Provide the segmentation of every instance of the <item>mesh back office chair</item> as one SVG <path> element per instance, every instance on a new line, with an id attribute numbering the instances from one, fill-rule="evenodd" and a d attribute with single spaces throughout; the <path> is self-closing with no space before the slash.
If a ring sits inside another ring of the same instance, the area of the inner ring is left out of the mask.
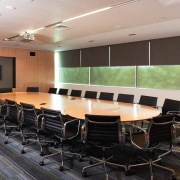
<path id="1" fill-rule="evenodd" d="M 169 112 L 179 112 L 180 110 L 180 101 L 172 99 L 170 99 L 166 98 L 164 101 L 162 108 L 162 115 L 164 115 L 168 113 Z"/>
<path id="2" fill-rule="evenodd" d="M 96 99 L 97 96 L 97 92 L 95 91 L 86 91 L 84 97 L 85 98 L 89 98 Z"/>
<path id="3" fill-rule="evenodd" d="M 24 148 L 33 144 L 36 143 L 40 146 L 40 155 L 44 155 L 42 147 L 40 141 L 39 132 L 40 134 L 40 129 L 41 121 L 40 123 L 41 117 L 42 115 L 36 110 L 34 105 L 21 102 L 20 104 L 21 106 L 21 124 L 22 140 L 23 147 L 22 148 L 21 153 L 24 154 L 25 152 Z M 26 135 L 27 137 L 27 138 L 25 137 Z"/>
<path id="4" fill-rule="evenodd" d="M 49 88 L 48 93 L 56 94 L 57 90 L 57 88 Z"/>
<path id="5" fill-rule="evenodd" d="M 12 92 L 12 88 L 0 88 L 0 93 L 3 93 Z"/>
<path id="6" fill-rule="evenodd" d="M 96 166 L 103 165 L 105 170 L 106 178 L 108 178 L 108 174 L 106 169 L 106 165 L 110 165 L 124 168 L 126 171 L 126 166 L 124 165 L 114 163 L 109 161 L 112 157 L 110 157 L 106 159 L 104 155 L 105 154 L 107 149 L 112 148 L 118 146 L 122 143 L 124 142 L 124 132 L 122 129 L 120 120 L 120 116 L 112 116 L 94 115 L 86 114 L 85 117 L 85 122 L 82 127 L 82 133 L 81 131 L 83 142 L 86 144 L 91 144 L 99 148 L 101 148 L 103 152 L 102 159 L 98 159 L 94 157 L 90 157 L 90 163 L 91 165 L 84 167 L 83 166 L 82 175 L 83 177 L 87 177 L 87 173 L 85 171 L 90 168 L 92 168 Z M 92 160 L 96 160 L 96 163 L 93 163 Z M 94 149 L 94 147 L 91 148 Z"/>
<path id="7" fill-rule="evenodd" d="M 11 100 L 7 99 L 5 99 L 5 105 L 7 109 L 7 114 L 5 114 L 4 119 L 4 132 L 6 136 L 7 136 L 5 141 L 4 144 L 7 144 L 8 143 L 8 139 L 11 137 L 13 137 L 21 134 L 20 129 L 20 117 L 21 113 L 20 108 L 16 101 Z"/>
<path id="8" fill-rule="evenodd" d="M 139 104 L 144 105 L 155 107 L 157 106 L 157 100 L 158 98 L 157 97 L 149 96 L 141 95 L 140 97 Z"/>
<path id="9" fill-rule="evenodd" d="M 118 94 L 117 101 L 117 102 L 121 102 L 132 103 L 134 102 L 134 95 L 132 94 L 120 94 L 122 93 Z"/>
<path id="10" fill-rule="evenodd" d="M 180 136 L 178 135 L 180 130 L 180 101 L 172 99 L 170 99 L 166 98 L 164 101 L 162 108 L 162 115 L 169 114 L 174 114 L 176 118 L 175 117 L 174 124 L 174 131 L 175 139 L 174 143 L 177 145 L 180 144 Z M 179 158 L 180 158 L 179 154 L 178 156 L 179 150 L 175 150 L 175 148 L 172 149 L 174 150 L 172 150 L 174 154 L 175 155 Z"/>
<path id="11" fill-rule="evenodd" d="M 156 108 L 157 106 L 157 100 L 158 98 L 153 96 L 149 96 L 141 95 L 139 100 L 139 104 L 149 106 Z M 143 126 L 145 120 L 143 121 L 141 121 L 141 126 Z"/>
<path id="12" fill-rule="evenodd" d="M 81 97 L 82 90 L 76 90 L 72 89 L 70 95 L 71 96 Z"/>
<path id="13" fill-rule="evenodd" d="M 44 130 L 50 134 L 52 134 L 56 140 L 55 141 L 54 140 L 55 144 L 60 143 L 61 147 L 61 149 L 52 149 L 56 152 L 49 155 L 44 156 L 39 164 L 42 166 L 44 165 L 44 160 L 49 157 L 51 157 L 57 155 L 61 155 L 61 163 L 59 169 L 60 170 L 62 171 L 64 167 L 64 163 L 63 159 L 65 154 L 79 156 L 79 157 L 81 161 L 81 155 L 77 153 L 72 153 L 74 152 L 64 150 L 63 145 L 64 145 L 64 141 L 72 141 L 79 133 L 80 121 L 77 119 L 73 119 L 65 122 L 63 116 L 60 111 L 53 110 L 45 108 L 41 108 L 41 109 L 43 116 L 43 120 L 42 125 Z M 69 129 L 69 125 L 74 124 L 75 123 L 79 124 L 73 129 L 72 130 L 72 125 Z"/>
<path id="14" fill-rule="evenodd" d="M 39 92 L 39 87 L 27 87 L 27 92 Z"/>
<path id="15" fill-rule="evenodd" d="M 104 92 L 100 92 L 100 94 L 99 99 L 102 100 L 108 100 L 113 101 L 114 93 Z"/>
<path id="16" fill-rule="evenodd" d="M 145 129 L 132 124 L 131 125 L 130 135 L 131 143 L 134 148 L 137 148 L 143 151 L 143 152 L 147 152 L 148 150 L 149 158 L 147 161 L 143 158 L 141 157 L 137 157 L 142 161 L 136 164 L 132 164 L 128 166 L 128 172 L 132 167 L 136 167 L 145 165 L 149 165 L 151 175 L 151 179 L 153 179 L 153 175 L 152 166 L 158 167 L 169 171 L 172 173 L 172 177 L 176 177 L 175 176 L 174 170 L 168 168 L 157 164 L 155 163 L 158 162 L 166 155 L 167 155 L 172 152 L 172 147 L 173 147 L 172 143 L 173 133 L 173 129 L 174 115 L 162 115 L 164 116 L 159 116 L 152 118 L 147 129 L 145 131 Z M 169 150 L 164 153 L 163 153 L 156 158 L 154 159 L 153 160 L 154 156 L 153 156 L 158 145 L 160 145 L 161 142 L 164 142 L 165 141 L 169 143 Z M 143 132 L 145 140 L 144 145 L 142 145 L 140 146 L 135 140 L 135 136 L 138 134 L 133 134 L 134 130 L 134 129 L 138 129 L 138 130 Z"/>
<path id="17" fill-rule="evenodd" d="M 0 128 L 3 128 L 4 130 L 4 119 L 7 114 L 7 106 L 3 103 L 6 103 L 2 100 L 0 100 Z"/>
<path id="18" fill-rule="evenodd" d="M 68 89 L 62 88 L 60 88 L 58 92 L 58 94 L 63 95 L 67 95 L 68 93 Z"/>

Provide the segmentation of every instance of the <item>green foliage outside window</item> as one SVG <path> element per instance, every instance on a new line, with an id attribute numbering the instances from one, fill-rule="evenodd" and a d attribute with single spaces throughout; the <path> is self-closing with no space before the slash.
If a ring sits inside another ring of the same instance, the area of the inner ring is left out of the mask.
<path id="1" fill-rule="evenodd" d="M 180 66 L 170 65 L 172 66 L 138 66 L 137 69 L 137 87 L 144 88 L 164 89 L 169 89 L 180 90 Z"/>
<path id="2" fill-rule="evenodd" d="M 140 66 L 134 67 L 136 66 L 120 67 L 93 67 L 87 68 L 89 67 L 73 68 L 58 68 L 58 73 L 59 79 L 56 80 L 60 82 L 61 83 L 67 83 L 95 85 L 113 86 L 130 87 L 146 88 L 163 89 L 167 89 L 180 90 L 180 65 L 172 65 L 164 66 L 166 65 L 162 66 Z"/>
<path id="3" fill-rule="evenodd" d="M 133 87 L 135 86 L 135 67 L 131 66 L 132 67 L 94 67 L 90 68 L 90 84 L 95 85 L 99 85 L 116 86 Z"/>
<path id="4" fill-rule="evenodd" d="M 89 82 L 89 68 L 59 68 L 59 81 L 62 83 L 68 83 L 83 84 L 88 84 Z"/>

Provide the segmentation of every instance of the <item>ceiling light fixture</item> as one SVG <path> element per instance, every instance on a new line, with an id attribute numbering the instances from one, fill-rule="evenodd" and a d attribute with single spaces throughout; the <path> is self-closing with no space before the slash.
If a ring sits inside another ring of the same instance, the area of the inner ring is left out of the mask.
<path id="1" fill-rule="evenodd" d="M 126 5 L 132 3 L 139 1 L 141 0 L 126 0 L 128 1 L 123 1 L 123 2 L 112 6 L 106 7 L 93 11 L 87 13 L 77 16 L 61 21 L 63 22 L 67 22 L 77 19 L 87 16 L 101 12 L 112 9 L 112 8 L 116 8 L 117 7 Z"/>
<path id="2" fill-rule="evenodd" d="M 5 9 L 12 10 L 16 9 L 16 7 L 9 5 L 5 7 L 7 8 Z"/>

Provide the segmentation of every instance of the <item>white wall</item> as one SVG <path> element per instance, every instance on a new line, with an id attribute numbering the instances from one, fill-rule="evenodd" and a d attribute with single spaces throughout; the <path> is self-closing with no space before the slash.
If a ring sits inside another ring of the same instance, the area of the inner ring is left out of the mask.
<path id="1" fill-rule="evenodd" d="M 117 98 L 118 93 L 134 94 L 135 96 L 134 102 L 138 102 L 139 100 L 140 95 L 143 95 L 154 96 L 158 97 L 158 101 L 157 104 L 158 106 L 162 106 L 165 98 L 173 99 L 178 100 L 180 101 L 180 90 L 168 90 L 150 89 L 130 88 L 116 87 L 109 86 L 111 87 L 103 86 L 90 86 L 84 85 L 66 84 L 62 84 L 57 88 L 61 88 L 60 87 L 69 89 L 68 94 L 70 94 L 71 90 L 74 89 L 78 89 L 82 90 L 82 97 L 83 97 L 86 90 L 93 90 L 98 92 L 97 98 L 98 96 L 99 98 L 99 94 L 101 91 L 108 92 L 114 92 L 114 100 L 118 99 Z"/>

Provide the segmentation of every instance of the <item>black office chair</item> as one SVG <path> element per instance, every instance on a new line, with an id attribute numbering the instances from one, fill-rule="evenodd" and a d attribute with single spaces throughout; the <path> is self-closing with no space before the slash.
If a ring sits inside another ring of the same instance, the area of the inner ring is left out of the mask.
<path id="1" fill-rule="evenodd" d="M 170 99 L 166 98 L 164 101 L 162 108 L 161 106 L 162 110 L 162 115 L 164 115 L 168 113 L 169 112 L 179 112 L 180 110 L 180 101 L 172 99 Z"/>
<path id="2" fill-rule="evenodd" d="M 57 88 L 49 88 L 48 93 L 56 94 L 57 90 Z"/>
<path id="3" fill-rule="evenodd" d="M 58 92 L 58 94 L 63 95 L 68 95 L 68 89 L 62 88 L 60 88 Z"/>
<path id="4" fill-rule="evenodd" d="M 85 91 L 84 99 L 85 98 L 89 98 L 96 99 L 97 97 L 97 92 L 95 91 Z"/>
<path id="5" fill-rule="evenodd" d="M 54 137 L 54 143 L 56 148 L 57 143 L 61 145 L 61 149 L 55 149 L 57 148 L 51 150 L 56 152 L 43 157 L 41 162 L 39 163 L 42 167 L 44 164 L 44 160 L 47 158 L 58 155 L 61 155 L 61 163 L 59 169 L 61 171 L 63 171 L 64 165 L 64 161 L 63 159 L 65 154 L 67 154 L 75 156 L 79 156 L 80 159 L 78 160 L 81 160 L 81 155 L 77 153 L 74 153 L 68 150 L 65 150 L 64 147 L 64 141 L 68 141 L 70 142 L 75 141 L 75 139 L 78 135 L 79 134 L 80 122 L 78 119 L 65 120 L 63 117 L 63 116 L 60 111 L 43 108 L 41 108 L 41 109 L 43 116 L 43 120 L 42 124 L 44 131 L 45 131 L 50 134 Z M 72 123 L 72 127 L 71 125 Z"/>
<path id="6" fill-rule="evenodd" d="M 0 128 L 4 129 L 4 121 L 5 117 L 7 114 L 7 106 L 5 105 L 3 100 L 0 100 Z"/>
<path id="7" fill-rule="evenodd" d="M 4 118 L 4 132 L 6 136 L 6 140 L 5 140 L 4 144 L 7 144 L 10 137 L 15 137 L 13 136 L 21 135 L 20 128 L 20 120 L 21 110 L 19 106 L 16 101 L 11 100 L 7 99 L 5 99 L 5 105 L 7 109 L 7 113 L 5 113 Z"/>
<path id="8" fill-rule="evenodd" d="M 114 93 L 104 92 L 100 92 L 99 99 L 102 100 L 108 100 L 113 101 Z"/>
<path id="9" fill-rule="evenodd" d="M 139 104 L 144 105 L 155 107 L 157 107 L 157 102 L 158 98 L 153 96 L 149 96 L 141 95 L 139 100 Z"/>
<path id="10" fill-rule="evenodd" d="M 5 93 L 12 92 L 12 88 L 0 88 L 0 93 Z"/>
<path id="11" fill-rule="evenodd" d="M 158 98 L 153 96 L 151 96 L 141 95 L 139 101 L 139 103 L 137 104 L 149 106 L 156 108 L 157 108 L 157 102 Z M 141 120 L 141 125 L 143 128 L 144 123 L 146 120 L 142 121 Z M 150 119 L 147 119 L 147 123 L 149 120 Z"/>
<path id="12" fill-rule="evenodd" d="M 40 137 L 41 123 L 42 115 L 39 110 L 36 110 L 34 105 L 21 102 L 20 101 L 21 109 L 21 129 L 20 127 L 22 134 L 22 144 L 23 146 L 21 152 L 23 155 L 25 152 L 24 148 L 31 145 L 36 143 L 37 144 L 40 146 L 40 155 L 44 155 L 42 145 L 41 147 Z"/>
<path id="13" fill-rule="evenodd" d="M 121 102 L 132 103 L 134 102 L 134 95 L 132 94 L 124 94 L 120 93 L 119 95 L 118 93 L 117 102 Z"/>
<path id="14" fill-rule="evenodd" d="M 81 97 L 82 90 L 78 90 L 72 89 L 70 95 L 70 96 Z"/>
<path id="15" fill-rule="evenodd" d="M 27 87 L 27 92 L 39 92 L 39 87 Z"/>
<path id="16" fill-rule="evenodd" d="M 136 156 L 137 163 L 128 165 L 128 172 L 130 172 L 131 168 L 140 166 L 149 165 L 151 175 L 151 179 L 153 179 L 153 173 L 152 166 L 158 167 L 171 172 L 172 174 L 172 178 L 175 178 L 175 174 L 174 170 L 171 169 L 160 165 L 155 162 L 157 162 L 161 161 L 163 157 L 171 153 L 173 147 L 172 143 L 173 135 L 173 125 L 175 116 L 173 115 L 162 115 L 164 116 L 159 116 L 152 118 L 147 129 L 142 128 L 131 123 L 130 138 L 133 150 L 135 148 L 136 148 L 142 151 L 141 154 L 145 153 L 144 152 L 148 153 L 149 158 L 147 160 L 143 157 L 140 155 L 141 156 Z M 167 151 L 161 154 L 156 158 L 156 151 L 155 151 L 158 146 L 158 150 L 159 149 L 162 142 L 164 142 L 165 141 L 169 143 L 169 147 Z M 145 140 L 143 146 L 141 143 L 141 145 L 137 142 L 135 137 L 138 135 L 133 133 L 135 129 L 137 129 L 143 133 L 144 133 L 144 138 Z"/>
<path id="17" fill-rule="evenodd" d="M 125 132 L 122 128 L 120 120 L 120 116 L 112 116 L 98 115 L 94 115 L 86 114 L 85 117 L 85 122 L 82 127 L 82 133 L 81 131 L 83 142 L 86 144 L 94 145 L 93 146 L 92 148 L 94 152 L 94 146 L 103 149 L 102 150 L 102 159 L 99 159 L 94 157 L 90 157 L 90 162 L 89 160 L 90 165 L 88 166 L 83 167 L 82 171 L 82 175 L 83 177 L 87 177 L 87 173 L 85 172 L 87 169 L 102 165 L 104 166 L 105 173 L 106 175 L 106 179 L 108 178 L 108 174 L 106 169 L 106 165 L 114 166 L 124 168 L 126 171 L 126 166 L 124 165 L 113 163 L 108 160 L 112 159 L 113 155 L 109 158 L 105 158 L 105 154 L 107 149 L 113 148 L 118 146 L 124 142 L 124 136 Z M 93 160 L 97 162 L 93 163 Z"/>

